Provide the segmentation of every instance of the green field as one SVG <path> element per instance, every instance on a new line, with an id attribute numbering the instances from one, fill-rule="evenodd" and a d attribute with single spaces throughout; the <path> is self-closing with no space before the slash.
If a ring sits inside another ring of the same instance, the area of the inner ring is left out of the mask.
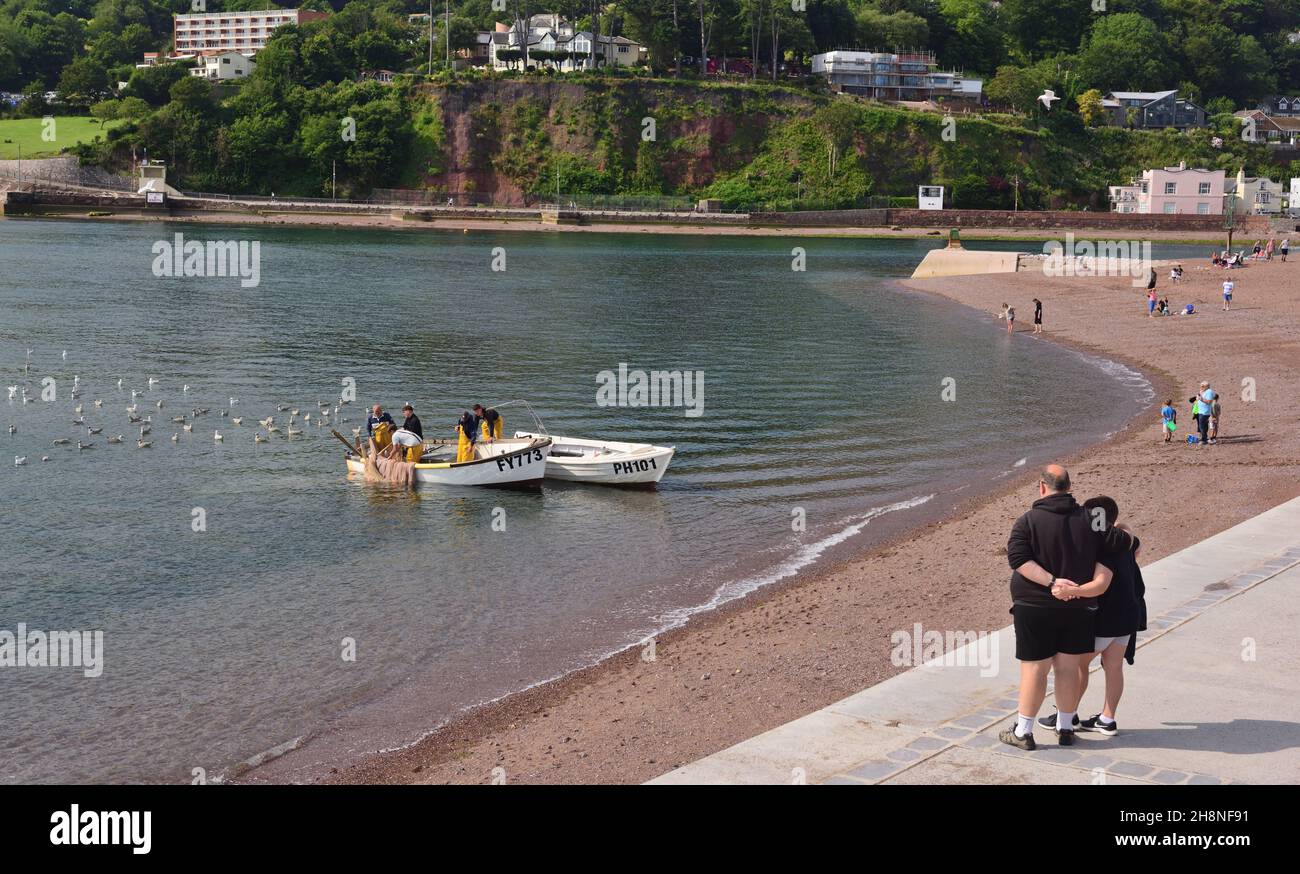
<path id="1" fill-rule="evenodd" d="M 44 134 L 48 125 L 43 118 L 31 118 L 0 120 L 0 159 L 13 159 L 19 157 L 19 147 L 23 158 L 46 157 L 57 154 L 78 143 L 91 141 L 104 135 L 100 123 L 91 117 L 55 117 L 49 134 Z M 111 128 L 121 123 L 116 119 L 105 123 L 104 127 Z"/>

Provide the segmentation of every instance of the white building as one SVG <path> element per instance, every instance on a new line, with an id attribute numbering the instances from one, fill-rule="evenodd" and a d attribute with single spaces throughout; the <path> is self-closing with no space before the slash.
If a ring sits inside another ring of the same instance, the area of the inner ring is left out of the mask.
<path id="1" fill-rule="evenodd" d="M 1263 177 L 1243 177 L 1240 191 L 1238 191 L 1238 178 L 1227 178 L 1225 185 L 1225 194 L 1237 195 L 1234 204 L 1234 213 L 1240 215 L 1248 214 L 1255 215 L 1281 215 L 1285 190 L 1282 184 Z"/>
<path id="2" fill-rule="evenodd" d="M 812 72 L 826 77 L 832 89 L 884 101 L 905 102 L 922 102 L 942 99 L 979 101 L 982 94 L 982 80 L 966 77 L 959 73 L 938 71 L 935 53 L 928 51 L 898 53 L 846 50 L 837 50 L 812 56 Z"/>
<path id="3" fill-rule="evenodd" d="M 550 67 L 563 72 L 590 68 L 594 58 L 600 66 L 632 66 L 644 59 L 646 51 L 640 44 L 621 36 L 600 35 L 597 39 L 592 32 L 576 30 L 572 24 L 557 14 L 539 14 L 531 17 L 526 28 L 522 20 L 517 20 L 512 24 L 497 23 L 495 31 L 489 34 L 488 61 L 494 69 L 518 68 L 523 61 L 512 56 L 523 49 L 525 36 L 527 41 L 528 65 L 541 68 Z M 563 57 L 556 57 L 551 53 L 562 53 Z"/>
<path id="4" fill-rule="evenodd" d="M 199 59 L 199 64 L 190 70 L 190 75 L 214 81 L 222 81 L 247 78 L 252 72 L 256 63 L 248 57 L 234 51 L 202 55 Z"/>
<path id="5" fill-rule="evenodd" d="M 191 57 L 207 51 L 233 51 L 251 55 L 262 49 L 275 29 L 286 24 L 298 24 L 327 17 L 327 13 L 301 9 L 272 9 L 268 10 L 241 12 L 207 12 L 174 15 L 174 56 L 179 57 Z"/>

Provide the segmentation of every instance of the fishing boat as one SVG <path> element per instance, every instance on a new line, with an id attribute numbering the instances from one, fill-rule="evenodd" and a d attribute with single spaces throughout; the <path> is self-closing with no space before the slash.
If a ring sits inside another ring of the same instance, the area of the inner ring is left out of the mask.
<path id="1" fill-rule="evenodd" d="M 545 470 L 545 478 L 579 482 L 612 485 L 641 485 L 658 483 L 666 471 L 675 451 L 675 447 L 666 447 L 649 444 L 557 436 L 549 438 L 552 443 Z M 521 431 L 514 436 L 521 439 L 537 439 L 542 435 Z"/>
<path id="2" fill-rule="evenodd" d="M 550 436 L 533 437 L 497 440 L 489 443 L 481 442 L 475 445 L 475 456 L 472 460 L 456 462 L 457 444 L 451 440 L 424 440 L 420 460 L 412 464 L 416 483 L 464 486 L 499 486 L 537 483 L 543 478 L 552 445 Z M 349 450 L 345 454 L 347 468 L 350 473 L 365 475 L 366 461 L 359 446 L 349 445 Z"/>

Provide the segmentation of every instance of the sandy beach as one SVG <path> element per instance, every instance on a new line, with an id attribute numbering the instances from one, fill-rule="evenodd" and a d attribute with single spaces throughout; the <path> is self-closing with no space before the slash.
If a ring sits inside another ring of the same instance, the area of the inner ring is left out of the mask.
<path id="1" fill-rule="evenodd" d="M 407 749 L 372 756 L 329 774 L 330 782 L 491 783 L 495 773 L 515 783 L 633 783 L 645 780 L 836 701 L 903 670 L 890 664 L 890 633 L 921 623 L 926 629 L 995 630 L 1010 623 L 1005 543 L 1010 524 L 1036 496 L 1036 471 L 1026 470 L 993 492 L 959 507 L 944 520 L 904 533 L 858 557 L 824 566 L 700 617 L 656 640 L 656 660 L 644 661 L 636 648 L 587 669 L 464 714 Z M 1222 270 L 1185 262 L 1186 280 L 1171 286 L 1164 271 L 1158 287 L 1176 308 L 1193 301 L 1198 315 L 1147 318 L 1144 293 L 1125 278 L 1058 279 L 1030 273 L 900 283 L 900 294 L 938 294 L 993 318 L 1004 300 L 1020 313 L 1017 342 L 1058 342 L 1143 371 L 1157 389 L 1156 404 L 1110 439 L 1067 459 L 1080 499 L 1103 492 L 1117 498 L 1125 521 L 1143 538 L 1143 561 L 1151 562 L 1300 494 L 1300 436 L 1293 401 L 1300 389 L 1300 266 L 1275 260 L 1230 272 L 1237 286 L 1232 312 L 1221 312 Z M 1184 438 L 1190 426 L 1187 400 L 1204 378 L 1224 397 L 1220 444 L 1203 448 L 1161 441 L 1157 409 L 1166 398 L 1173 398 Z M 246 782 L 295 780 L 308 748 L 253 770 L 240 779 Z M 1089 414 L 1087 397 L 1059 399 L 1062 425 Z M 1046 334 L 1030 336 L 1033 296 L 1044 302 Z M 1257 400 L 1242 400 L 1243 380 L 1253 380 Z"/>

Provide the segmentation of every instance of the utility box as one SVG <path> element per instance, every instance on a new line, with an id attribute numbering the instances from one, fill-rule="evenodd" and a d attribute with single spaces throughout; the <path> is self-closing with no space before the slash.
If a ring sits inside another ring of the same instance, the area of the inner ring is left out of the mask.
<path id="1" fill-rule="evenodd" d="M 918 193 L 918 208 L 921 210 L 942 210 L 944 207 L 944 186 L 924 186 L 919 186 Z"/>

